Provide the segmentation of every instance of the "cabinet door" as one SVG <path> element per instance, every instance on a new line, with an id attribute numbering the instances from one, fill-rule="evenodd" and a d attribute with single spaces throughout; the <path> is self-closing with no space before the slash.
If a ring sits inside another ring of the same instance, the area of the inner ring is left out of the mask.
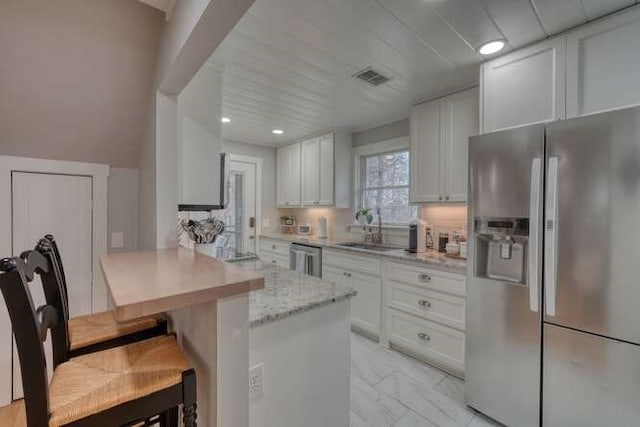
<path id="1" fill-rule="evenodd" d="M 306 205 L 317 205 L 320 198 L 320 142 L 317 138 L 309 141 L 302 142 L 302 182 L 303 204 Z"/>
<path id="2" fill-rule="evenodd" d="M 567 117 L 574 117 L 595 112 L 639 104 L 640 100 L 640 87 L 637 82 L 640 71 L 640 8 L 629 12 L 601 21 L 567 35 Z"/>
<path id="3" fill-rule="evenodd" d="M 331 134 L 319 139 L 319 192 L 318 205 L 334 205 L 334 176 L 335 172 L 334 167 L 334 135 Z"/>
<path id="4" fill-rule="evenodd" d="M 300 143 L 290 145 L 277 149 L 277 202 L 278 206 L 299 206 L 301 203 L 301 156 Z"/>
<path id="5" fill-rule="evenodd" d="M 410 197 L 410 202 L 436 202 L 442 199 L 441 176 L 441 154 L 440 149 L 442 138 L 444 111 L 444 103 L 439 100 L 418 105 L 412 108 L 411 119 L 410 166 L 411 166 Z"/>
<path id="6" fill-rule="evenodd" d="M 288 174 L 284 179 L 289 183 L 288 188 L 288 201 L 287 205 L 297 206 L 301 205 L 301 144 L 299 143 L 288 146 L 289 152 L 289 161 Z"/>
<path id="7" fill-rule="evenodd" d="M 350 285 L 357 290 L 357 295 L 352 298 L 351 313 L 352 325 L 372 335 L 376 336 L 380 336 L 381 302 L 381 280 L 377 277 L 362 274 L 351 271 L 346 271 L 347 275 L 350 280 Z"/>
<path id="8" fill-rule="evenodd" d="M 565 118 L 565 53 L 566 41 L 564 37 L 558 37 L 506 55 L 483 64 L 481 71 L 482 99 L 481 110 L 481 133 L 486 133 L 501 129 L 533 123 Z"/>
<path id="9" fill-rule="evenodd" d="M 276 162 L 277 172 L 276 176 L 277 182 L 276 188 L 277 194 L 277 206 L 284 206 L 286 202 L 288 184 L 286 179 L 289 166 L 289 161 L 287 147 L 277 148 L 277 157 Z"/>
<path id="10" fill-rule="evenodd" d="M 468 152 L 468 138 L 478 133 L 478 89 L 474 88 L 451 96 L 446 99 L 446 122 L 444 143 L 442 149 L 445 167 L 444 176 L 444 193 L 445 201 L 460 202 L 467 202 Z"/>

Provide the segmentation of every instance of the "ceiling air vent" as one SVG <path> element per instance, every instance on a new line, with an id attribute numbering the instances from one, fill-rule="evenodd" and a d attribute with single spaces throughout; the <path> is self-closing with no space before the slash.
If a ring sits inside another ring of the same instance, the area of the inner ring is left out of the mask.
<path id="1" fill-rule="evenodd" d="M 353 75 L 355 77 L 365 82 L 374 86 L 378 86 L 390 80 L 391 79 L 387 77 L 374 70 L 372 67 L 369 67 L 360 71 Z"/>

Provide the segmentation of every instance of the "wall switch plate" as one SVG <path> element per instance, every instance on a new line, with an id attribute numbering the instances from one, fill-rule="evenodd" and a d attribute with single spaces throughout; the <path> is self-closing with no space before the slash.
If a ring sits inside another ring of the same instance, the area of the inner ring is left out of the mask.
<path id="1" fill-rule="evenodd" d="M 121 232 L 112 232 L 111 235 L 111 248 L 117 249 L 120 248 L 124 248 L 124 234 Z"/>
<path id="2" fill-rule="evenodd" d="M 263 389 L 264 367 L 264 363 L 262 363 L 250 368 L 249 373 L 249 398 L 255 398 L 259 397 L 263 395 Z"/>

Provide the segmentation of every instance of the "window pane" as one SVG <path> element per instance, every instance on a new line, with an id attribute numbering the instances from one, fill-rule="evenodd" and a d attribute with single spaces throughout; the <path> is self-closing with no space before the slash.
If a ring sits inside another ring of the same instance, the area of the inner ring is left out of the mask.
<path id="1" fill-rule="evenodd" d="M 387 222 L 399 223 L 408 222 L 412 217 L 413 207 L 409 206 L 409 188 L 399 188 L 397 189 L 388 189 L 382 190 L 381 198 L 382 204 L 381 209 L 382 221 Z"/>
<path id="2" fill-rule="evenodd" d="M 409 206 L 409 150 L 402 151 L 366 157 L 362 158 L 362 169 L 361 173 L 363 184 L 360 207 L 371 209 L 373 215 L 380 206 L 383 222 L 396 223 L 406 223 L 416 217 L 417 208 Z"/>
<path id="3" fill-rule="evenodd" d="M 396 186 L 409 185 L 409 151 L 404 151 L 406 152 L 392 153 L 381 156 L 383 165 L 382 172 L 382 186 Z"/>
<path id="4" fill-rule="evenodd" d="M 382 176 L 380 157 L 378 156 L 374 156 L 370 157 L 367 157 L 365 161 L 365 188 L 377 187 L 381 186 L 381 174 Z"/>

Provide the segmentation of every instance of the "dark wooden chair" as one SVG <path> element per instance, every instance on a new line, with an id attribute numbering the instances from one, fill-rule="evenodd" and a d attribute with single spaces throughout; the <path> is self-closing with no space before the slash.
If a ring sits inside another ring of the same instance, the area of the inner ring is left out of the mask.
<path id="1" fill-rule="evenodd" d="M 46 235 L 38 244 L 48 241 L 53 252 L 52 261 L 57 264 L 59 275 L 60 291 L 62 298 L 60 302 L 63 314 L 68 322 L 68 344 L 70 357 L 86 354 L 136 342 L 156 336 L 166 335 L 168 331 L 166 319 L 161 316 L 149 316 L 124 322 L 117 322 L 112 311 L 108 311 L 70 318 L 67 285 L 62 260 L 57 243 L 52 235 Z M 49 294 L 52 290 L 45 289 L 45 296 Z"/>
<path id="2" fill-rule="evenodd" d="M 62 333 L 66 322 L 55 306 L 49 303 L 36 309 L 28 286 L 36 273 L 49 285 L 60 278 L 59 271 L 49 258 L 37 251 L 28 251 L 18 257 L 0 259 L 0 288 L 6 303 L 13 327 L 22 375 L 27 423 L 27 427 L 64 426 L 108 427 L 158 423 L 162 426 L 178 426 L 178 407 L 183 404 L 183 422 L 186 427 L 196 426 L 196 377 L 173 336 L 165 335 L 119 347 L 76 357 L 67 361 L 59 361 L 54 369 L 52 380 L 48 382 L 45 356 L 43 343 L 49 330 Z"/>

